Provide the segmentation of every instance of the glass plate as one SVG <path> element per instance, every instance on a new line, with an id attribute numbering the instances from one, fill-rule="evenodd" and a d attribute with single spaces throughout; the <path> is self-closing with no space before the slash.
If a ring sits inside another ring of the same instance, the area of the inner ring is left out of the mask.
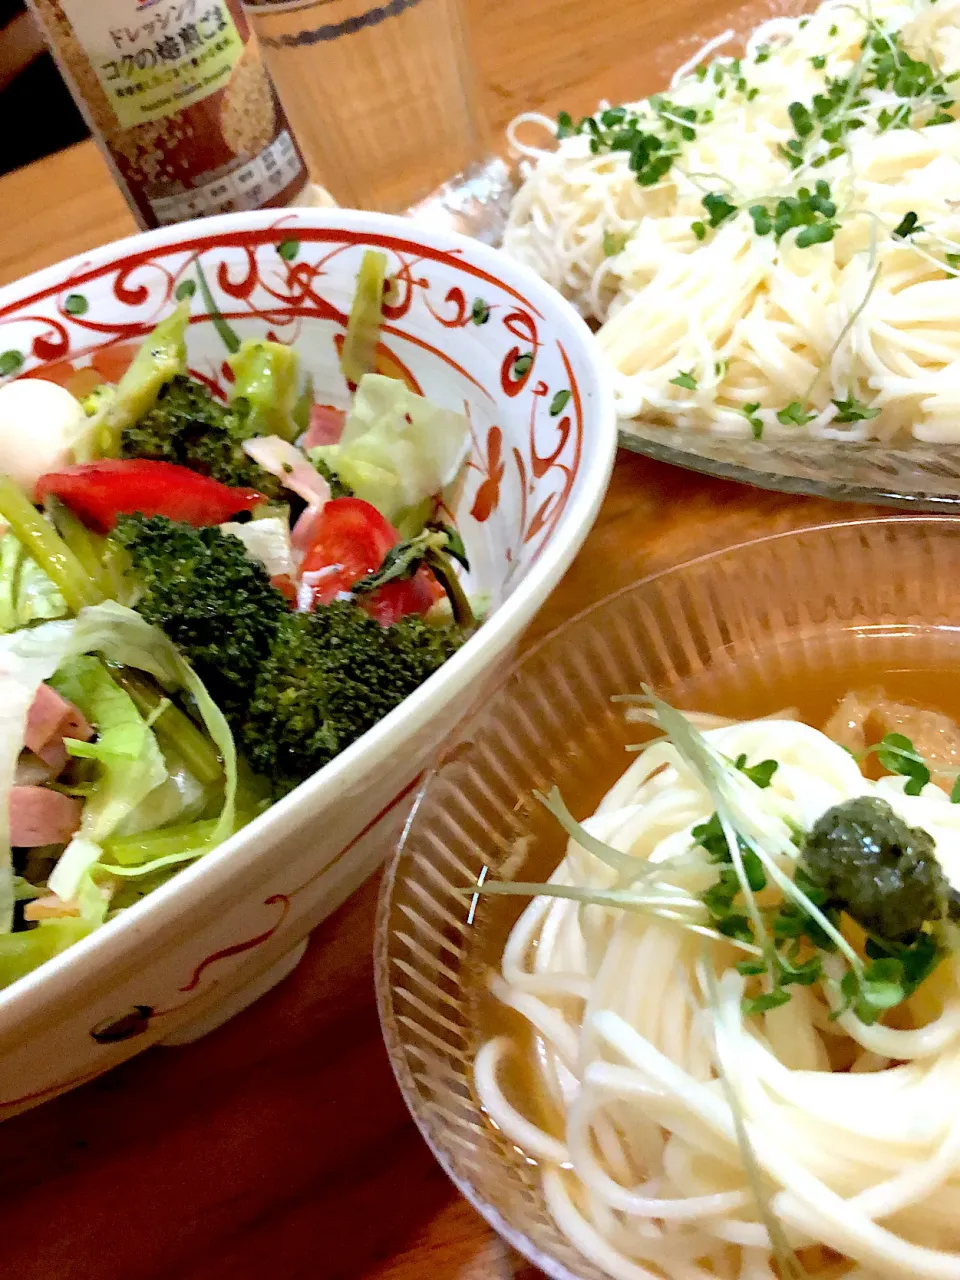
<path id="1" fill-rule="evenodd" d="M 914 441 L 893 449 L 879 442 L 799 441 L 795 444 L 715 437 L 699 432 L 622 420 L 619 429 L 620 444 L 626 449 L 694 471 L 777 491 L 820 496 L 835 500 L 880 504 L 921 511 L 954 511 L 960 508 L 960 448 Z"/>
<path id="2" fill-rule="evenodd" d="M 402 842 L 383 879 L 376 930 L 375 962 L 378 1002 L 386 1047 L 408 1108 L 439 1162 L 462 1193 L 509 1243 L 554 1280 L 610 1280 L 606 1273 L 561 1235 L 546 1209 L 537 1166 L 488 1121 L 472 1088 L 472 1061 L 484 1035 L 476 1023 L 477 993 L 484 970 L 505 941 L 503 904 L 494 898 L 475 904 L 463 891 L 488 867 L 494 875 L 509 857 L 514 878 L 525 879 L 517 857 L 552 830 L 530 793 L 557 785 L 563 793 L 584 795 L 585 781 L 599 798 L 626 767 L 622 708 L 610 701 L 612 694 L 636 691 L 644 680 L 669 697 L 709 671 L 732 687 L 768 679 L 773 700 L 782 689 L 783 663 L 801 679 L 831 670 L 848 673 L 852 642 L 872 668 L 902 666 L 905 639 L 918 669 L 953 665 L 960 656 L 960 522 L 948 516 L 898 516 L 823 526 L 766 538 L 709 555 L 628 587 L 565 624 L 522 658 L 476 716 L 462 727 L 420 793 Z"/>

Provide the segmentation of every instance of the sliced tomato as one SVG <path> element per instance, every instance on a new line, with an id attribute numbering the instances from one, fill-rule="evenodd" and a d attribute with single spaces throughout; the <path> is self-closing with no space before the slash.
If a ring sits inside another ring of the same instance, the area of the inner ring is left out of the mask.
<path id="1" fill-rule="evenodd" d="M 265 502 L 263 495 L 252 489 L 231 487 L 179 465 L 149 459 L 103 459 L 98 461 L 70 466 L 41 476 L 36 483 L 35 496 L 39 503 L 48 495 L 55 495 L 88 526 L 102 532 L 111 531 L 120 515 L 138 513 L 147 516 L 159 515 L 199 527 L 223 523 L 241 511 L 248 511 Z"/>
<path id="2" fill-rule="evenodd" d="M 443 594 L 442 589 L 429 569 L 421 568 L 414 577 L 388 583 L 368 595 L 359 597 L 360 605 L 384 627 L 392 625 L 405 616 L 425 614 Z"/>
<path id="3" fill-rule="evenodd" d="M 101 380 L 110 383 L 117 383 L 128 370 L 140 348 L 140 342 L 131 342 L 127 343 L 119 343 L 99 349 L 92 355 L 92 366 L 101 376 Z"/>
<path id="4" fill-rule="evenodd" d="M 348 592 L 356 582 L 379 568 L 389 550 L 399 542 L 399 534 L 374 506 L 359 499 L 350 497 L 332 500 L 325 505 L 317 523 L 315 537 L 302 565 L 304 580 L 313 586 L 315 605 L 331 603 L 341 592 Z"/>
<path id="5" fill-rule="evenodd" d="M 303 581 L 312 586 L 314 606 L 328 604 L 343 592 L 349 592 L 359 580 L 380 568 L 386 555 L 401 540 L 398 532 L 372 505 L 354 497 L 329 501 L 318 515 L 315 536 L 303 564 Z M 421 568 L 413 577 L 388 583 L 373 592 L 357 597 L 361 606 L 383 626 L 390 626 L 405 615 L 426 613 L 444 592 L 428 568 Z"/>
<path id="6" fill-rule="evenodd" d="M 91 365 L 74 371 L 62 384 L 76 399 L 81 399 L 97 388 L 104 385 L 103 377 Z"/>
<path id="7" fill-rule="evenodd" d="M 283 594 L 290 604 L 297 605 L 297 588 L 295 582 L 288 574 L 272 576 L 270 580 L 272 586 Z"/>

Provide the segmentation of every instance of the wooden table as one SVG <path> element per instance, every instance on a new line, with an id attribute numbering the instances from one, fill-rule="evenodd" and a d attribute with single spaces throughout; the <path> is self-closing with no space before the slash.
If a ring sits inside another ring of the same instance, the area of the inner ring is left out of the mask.
<path id="1" fill-rule="evenodd" d="M 22 1280 L 377 1280 L 530 1280 L 532 1272 L 509 1254 L 445 1179 L 409 1121 L 381 1045 L 372 989 L 371 941 L 377 885 L 371 882 L 315 934 L 304 962 L 288 981 L 219 1031 L 187 1049 L 153 1049 L 92 1084 L 0 1126 L 0 1273 Z M 477 49 L 494 130 L 523 108 L 587 110 L 602 96 L 626 100 L 656 88 L 678 56 L 661 48 L 677 30 L 708 37 L 724 25 L 719 0 L 673 0 L 672 5 L 584 3 L 580 0 L 472 0 Z M 863 513 L 864 509 L 780 496 L 695 476 L 622 453 L 601 517 L 576 563 L 529 633 L 529 641 L 621 585 L 703 552 L 762 534 Z M 133 230 L 132 222 L 94 147 L 88 143 L 0 180 L 0 283 Z"/>

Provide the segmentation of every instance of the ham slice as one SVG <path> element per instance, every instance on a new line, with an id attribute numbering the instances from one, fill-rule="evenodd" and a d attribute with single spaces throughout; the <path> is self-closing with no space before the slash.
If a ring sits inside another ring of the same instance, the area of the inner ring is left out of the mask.
<path id="1" fill-rule="evenodd" d="M 79 905 L 71 900 L 64 902 L 55 895 L 50 895 L 31 901 L 26 904 L 23 911 L 24 919 L 30 921 L 39 921 L 47 919 L 57 919 L 71 917 L 77 917 L 81 914 Z"/>
<path id="2" fill-rule="evenodd" d="M 14 781 L 16 785 L 29 786 L 40 785 L 54 780 L 57 774 L 51 766 L 45 763 L 30 751 L 22 751 L 17 763 Z"/>
<path id="3" fill-rule="evenodd" d="M 67 754 L 62 741 L 66 737 L 88 741 L 93 737 L 94 731 L 77 708 L 47 684 L 40 684 L 28 714 L 25 739 L 25 746 L 58 774 L 66 766 Z"/>
<path id="4" fill-rule="evenodd" d="M 308 549 L 318 521 L 325 505 L 330 499 L 330 486 L 303 454 L 292 445 L 276 436 L 248 439 L 242 446 L 245 453 L 264 469 L 281 480 L 284 486 L 302 498 L 307 505 L 290 533 L 293 550 L 302 552 Z"/>
<path id="5" fill-rule="evenodd" d="M 43 764 L 47 766 L 55 779 L 65 770 L 68 760 L 68 755 L 62 737 L 55 737 L 38 749 L 36 753 Z"/>
<path id="6" fill-rule="evenodd" d="M 38 786 L 14 786 L 10 793 L 10 842 L 13 847 L 29 847 L 68 843 L 79 827 L 82 814 L 82 804 L 78 799 Z"/>
<path id="7" fill-rule="evenodd" d="M 291 544 L 294 550 L 302 554 L 309 550 L 317 539 L 318 531 L 323 520 L 324 510 L 323 506 L 307 506 L 302 512 L 295 523 L 291 531 Z"/>
<path id="8" fill-rule="evenodd" d="M 346 411 L 325 405 L 313 405 L 310 412 L 309 427 L 299 443 L 304 450 L 319 446 L 335 444 L 340 440 L 347 417 Z"/>

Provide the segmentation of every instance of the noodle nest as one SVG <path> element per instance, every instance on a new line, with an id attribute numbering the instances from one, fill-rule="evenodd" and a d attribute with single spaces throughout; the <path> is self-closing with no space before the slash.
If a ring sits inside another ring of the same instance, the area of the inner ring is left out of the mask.
<path id="1" fill-rule="evenodd" d="M 492 985 L 496 997 L 526 1020 L 530 1038 L 494 1037 L 478 1052 L 474 1077 L 481 1102 L 500 1130 L 540 1165 L 546 1203 L 559 1228 L 581 1252 L 617 1280 L 773 1280 L 778 1276 L 950 1279 L 960 1275 L 960 962 L 949 954 L 901 1007 L 868 1026 L 850 1008 L 839 1014 L 828 980 L 839 975 L 837 955 L 825 955 L 823 982 L 790 988 L 790 1001 L 759 1016 L 746 1016 L 741 1002 L 751 983 L 736 967 L 744 951 L 696 926 L 688 907 L 718 875 L 693 833 L 715 810 L 715 798 L 672 741 L 661 738 L 645 748 L 586 823 L 586 832 L 647 868 L 660 867 L 649 910 L 628 910 L 543 896 L 533 898 L 511 933 Z M 802 722 L 776 718 L 706 729 L 702 738 L 719 759 L 777 760 L 776 773 L 750 802 L 761 828 L 772 833 L 808 831 L 826 809 L 855 797 L 882 796 L 905 822 L 928 832 L 949 883 L 960 885 L 960 807 L 932 782 L 907 795 L 903 776 L 868 780 L 849 751 Z M 610 890 L 617 873 L 573 838 L 549 885 Z M 518 1097 L 506 1060 L 523 1060 L 536 1095 Z M 794 871 L 795 856 L 776 856 L 784 874 Z"/>
<path id="2" fill-rule="evenodd" d="M 735 437 L 958 441 L 960 428 L 960 124 L 954 120 L 955 75 L 960 69 L 960 0 L 880 0 L 864 5 L 828 0 L 811 17 L 772 19 L 753 32 L 742 59 L 720 56 L 681 67 L 667 93 L 617 110 L 653 151 L 631 152 L 614 117 L 598 112 L 591 124 L 568 123 L 560 140 L 544 145 L 529 139 L 558 124 L 534 113 L 519 117 L 511 128 L 512 142 L 525 157 L 527 177 L 512 206 L 504 246 L 597 321 L 621 416 Z M 793 202 L 795 222 L 785 230 L 777 215 Z"/>

